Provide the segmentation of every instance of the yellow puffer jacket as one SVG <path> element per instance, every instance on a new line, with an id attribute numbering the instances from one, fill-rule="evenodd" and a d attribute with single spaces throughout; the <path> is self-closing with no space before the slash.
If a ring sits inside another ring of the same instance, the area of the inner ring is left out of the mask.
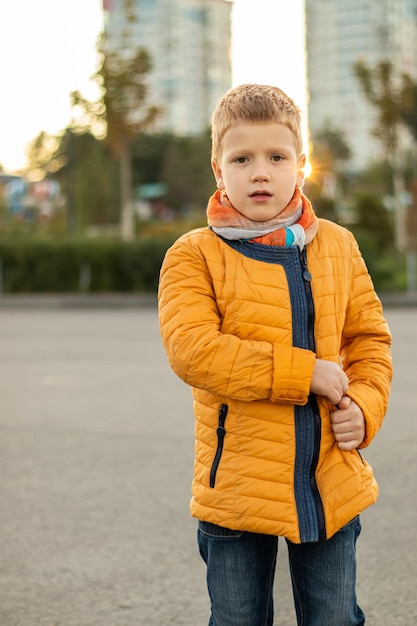
<path id="1" fill-rule="evenodd" d="M 366 437 L 361 447 L 368 445 L 380 427 L 387 408 L 391 375 L 391 335 L 382 314 L 382 309 L 353 236 L 345 228 L 321 219 L 319 232 L 302 255 L 297 247 L 279 248 L 250 243 L 224 241 L 206 227 L 183 235 L 168 251 L 160 271 L 159 308 L 161 335 L 171 367 L 179 377 L 193 388 L 196 444 L 191 510 L 193 516 L 228 528 L 284 536 L 296 543 L 328 538 L 377 499 L 378 489 L 372 470 L 358 451 L 343 452 L 338 448 L 332 432 L 329 414 L 334 408 L 327 399 L 310 394 L 309 389 L 316 357 L 341 363 L 349 379 L 349 396 L 362 408 L 366 421 Z"/>

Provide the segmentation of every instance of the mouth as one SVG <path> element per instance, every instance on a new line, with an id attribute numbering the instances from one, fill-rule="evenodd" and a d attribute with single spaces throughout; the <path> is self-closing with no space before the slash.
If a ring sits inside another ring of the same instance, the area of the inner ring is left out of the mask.
<path id="1" fill-rule="evenodd" d="M 269 191 L 265 190 L 257 190 L 250 194 L 250 198 L 254 199 L 256 201 L 265 201 L 272 197 L 272 195 Z"/>

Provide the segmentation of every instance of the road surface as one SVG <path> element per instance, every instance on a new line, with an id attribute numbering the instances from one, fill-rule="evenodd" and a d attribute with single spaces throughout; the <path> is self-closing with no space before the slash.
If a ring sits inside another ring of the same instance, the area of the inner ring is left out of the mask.
<path id="1" fill-rule="evenodd" d="M 169 370 L 160 341 L 155 307 L 128 308 L 0 309 L 0 626 L 208 626 L 208 607 L 203 568 L 195 544 L 196 522 L 188 516 L 193 455 L 193 416 L 190 390 Z M 373 464 L 381 490 L 379 502 L 362 515 L 363 530 L 359 543 L 358 600 L 366 613 L 368 626 L 415 626 L 417 622 L 417 507 L 417 308 L 390 308 L 385 311 L 394 336 L 394 379 L 389 413 L 381 431 L 365 456 Z M 276 625 L 295 626 L 285 546 L 281 541 L 276 584 Z"/>

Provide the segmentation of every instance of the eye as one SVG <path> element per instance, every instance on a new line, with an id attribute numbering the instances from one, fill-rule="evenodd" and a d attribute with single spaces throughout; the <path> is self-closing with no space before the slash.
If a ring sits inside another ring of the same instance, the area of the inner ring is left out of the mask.
<path id="1" fill-rule="evenodd" d="M 234 158 L 234 160 L 235 162 L 241 164 L 247 162 L 247 157 L 241 156 Z"/>
<path id="2" fill-rule="evenodd" d="M 275 155 L 272 155 L 271 159 L 276 162 L 278 162 L 284 159 L 283 158 L 282 156 L 278 154 L 273 154 Z"/>

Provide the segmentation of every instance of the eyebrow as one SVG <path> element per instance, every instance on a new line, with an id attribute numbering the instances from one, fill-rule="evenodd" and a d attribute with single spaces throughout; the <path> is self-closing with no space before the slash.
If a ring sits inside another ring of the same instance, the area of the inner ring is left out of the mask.
<path id="1" fill-rule="evenodd" d="M 291 146 L 288 144 L 285 145 L 281 144 L 279 145 L 272 146 L 262 150 L 262 152 L 269 154 L 284 153 L 284 154 L 290 151 L 295 151 L 295 146 Z M 243 147 L 237 146 L 232 148 L 228 150 L 229 154 L 232 156 L 237 156 L 242 154 L 245 155 L 250 154 L 257 151 L 257 148 L 250 147 L 241 146 Z"/>

